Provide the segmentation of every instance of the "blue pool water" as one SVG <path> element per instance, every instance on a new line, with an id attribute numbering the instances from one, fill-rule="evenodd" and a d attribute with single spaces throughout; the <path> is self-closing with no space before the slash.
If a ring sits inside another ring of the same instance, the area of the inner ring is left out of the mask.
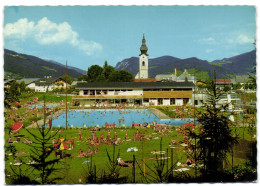
<path id="1" fill-rule="evenodd" d="M 42 104 L 37 104 L 35 105 L 31 105 L 27 107 L 30 108 L 35 108 L 36 105 L 36 108 L 42 108 L 45 106 Z M 46 108 L 52 108 L 57 107 L 57 104 L 46 104 L 46 106 L 45 104 Z"/>
<path id="2" fill-rule="evenodd" d="M 101 110 L 96 110 L 84 109 L 86 110 L 81 110 L 69 111 L 68 114 L 68 126 L 78 127 L 99 126 L 101 127 L 104 126 L 106 121 L 108 124 L 112 124 L 115 122 L 116 126 L 119 126 L 119 118 L 123 118 L 124 116 L 125 122 L 125 126 L 132 126 L 132 122 L 134 121 L 134 123 L 138 124 L 142 124 L 145 122 L 149 124 L 153 122 L 162 123 L 166 124 L 167 126 L 171 121 L 171 125 L 176 125 L 174 126 L 181 125 L 187 122 L 191 122 L 194 120 L 191 118 L 186 118 L 185 120 L 177 119 L 172 120 L 170 119 L 160 119 L 155 115 L 147 109 L 135 110 L 137 109 L 128 109 L 120 111 L 113 109 L 106 110 L 100 109 Z M 53 119 L 52 126 L 55 127 L 65 127 L 66 123 L 66 114 L 64 113 L 57 117 L 58 118 Z M 122 120 L 121 122 L 121 126 L 124 126 Z"/>

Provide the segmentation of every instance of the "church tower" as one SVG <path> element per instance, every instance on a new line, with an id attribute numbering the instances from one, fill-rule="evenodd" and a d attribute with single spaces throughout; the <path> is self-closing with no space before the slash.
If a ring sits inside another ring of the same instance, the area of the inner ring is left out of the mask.
<path id="1" fill-rule="evenodd" d="M 146 45 L 146 42 L 144 34 L 143 35 L 142 44 L 140 48 L 141 54 L 139 56 L 139 71 L 135 78 L 136 79 L 144 79 L 148 78 L 148 55 L 147 53 L 148 49 Z"/>

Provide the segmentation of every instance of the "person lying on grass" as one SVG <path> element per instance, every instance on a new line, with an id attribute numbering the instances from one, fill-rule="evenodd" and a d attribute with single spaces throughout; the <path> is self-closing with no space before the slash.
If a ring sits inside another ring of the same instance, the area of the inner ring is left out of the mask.
<path id="1" fill-rule="evenodd" d="M 13 143 L 12 138 L 10 136 L 9 139 L 8 138 L 7 143 Z"/>
<path id="2" fill-rule="evenodd" d="M 32 144 L 32 141 L 25 137 L 24 140 L 25 140 L 24 143 L 27 144 Z"/>
<path id="3" fill-rule="evenodd" d="M 188 156 L 187 159 L 185 163 L 184 164 L 180 164 L 182 163 L 177 164 L 177 166 L 186 167 L 190 166 L 195 163 L 195 160 L 191 160 Z"/>
<path id="4" fill-rule="evenodd" d="M 173 139 L 172 139 L 170 143 L 170 145 L 178 145 L 179 143 L 177 140 Z"/>
<path id="5" fill-rule="evenodd" d="M 23 148 L 22 152 L 17 152 L 16 155 L 22 155 L 26 154 L 25 148 L 24 150 Z"/>
<path id="6" fill-rule="evenodd" d="M 78 157 L 86 157 L 87 153 L 83 152 L 80 148 L 78 155 Z"/>
<path id="7" fill-rule="evenodd" d="M 124 162 L 122 158 L 118 158 L 117 161 L 118 159 L 118 164 L 121 166 L 130 167 L 128 166 L 133 166 L 133 164 L 131 163 Z"/>

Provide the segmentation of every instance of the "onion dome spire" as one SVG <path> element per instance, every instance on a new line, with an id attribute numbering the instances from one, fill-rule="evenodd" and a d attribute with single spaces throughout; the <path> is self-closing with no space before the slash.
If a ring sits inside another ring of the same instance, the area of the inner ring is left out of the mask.
<path id="1" fill-rule="evenodd" d="M 141 54 L 144 54 L 148 56 L 147 52 L 148 50 L 147 45 L 146 47 L 146 42 L 144 34 L 143 35 L 142 44 L 140 48 Z"/>

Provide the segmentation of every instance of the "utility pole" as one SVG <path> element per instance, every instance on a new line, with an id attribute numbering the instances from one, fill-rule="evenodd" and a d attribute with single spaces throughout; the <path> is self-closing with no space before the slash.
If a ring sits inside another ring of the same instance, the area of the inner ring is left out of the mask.
<path id="1" fill-rule="evenodd" d="M 193 90 L 194 94 L 194 126 L 195 124 L 195 115 L 196 111 L 195 98 L 195 91 L 196 87 L 195 84 L 196 86 L 195 72 L 196 71 L 195 64 L 194 65 L 194 92 Z M 195 155 L 194 159 L 195 157 L 195 177 L 197 177 L 197 164 L 196 149 L 196 134 L 195 137 L 195 152 L 194 157 Z M 195 129 L 194 132 L 196 133 Z"/>
<path id="2" fill-rule="evenodd" d="M 67 122 L 68 124 L 67 117 L 67 59 L 66 62 L 66 79 L 65 77 L 66 81 L 65 79 L 66 83 L 65 86 L 66 84 L 66 131 L 67 129 Z"/>

